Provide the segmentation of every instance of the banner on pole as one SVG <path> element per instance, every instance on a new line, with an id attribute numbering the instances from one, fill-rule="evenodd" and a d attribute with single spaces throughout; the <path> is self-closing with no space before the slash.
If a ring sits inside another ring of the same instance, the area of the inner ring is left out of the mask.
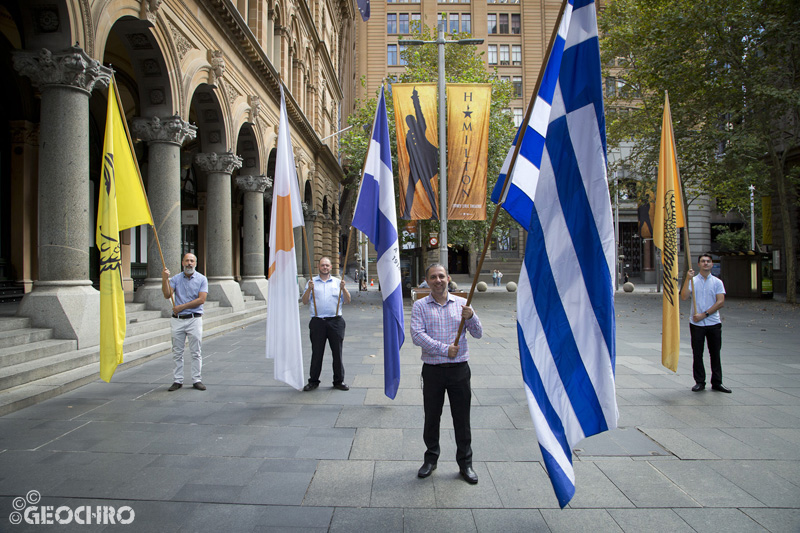
<path id="1" fill-rule="evenodd" d="M 407 220 L 439 219 L 438 194 L 439 155 L 438 142 L 437 109 L 437 88 L 435 84 L 392 84 L 392 90 L 395 113 L 399 171 L 399 189 L 401 218 Z"/>
<path id="2" fill-rule="evenodd" d="M 448 84 L 447 88 L 448 126 L 447 151 L 448 203 L 448 220 L 486 220 L 487 172 L 490 110 L 492 84 Z"/>

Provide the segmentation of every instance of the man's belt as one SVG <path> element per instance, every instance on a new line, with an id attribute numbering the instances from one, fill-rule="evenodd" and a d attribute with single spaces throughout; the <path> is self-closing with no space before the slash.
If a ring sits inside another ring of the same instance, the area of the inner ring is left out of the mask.
<path id="1" fill-rule="evenodd" d="M 328 317 L 319 317 L 317 316 L 312 318 L 316 318 L 324 320 L 333 320 L 338 318 L 342 318 L 341 314 L 336 316 Z"/>
<path id="2" fill-rule="evenodd" d="M 189 314 L 177 315 L 173 314 L 172 317 L 174 318 L 183 319 L 198 318 L 203 316 L 202 313 L 191 313 Z"/>

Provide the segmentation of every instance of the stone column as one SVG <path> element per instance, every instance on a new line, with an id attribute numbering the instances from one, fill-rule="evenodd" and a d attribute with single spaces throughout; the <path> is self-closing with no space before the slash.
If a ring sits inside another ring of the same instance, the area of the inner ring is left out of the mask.
<path id="1" fill-rule="evenodd" d="M 39 125 L 26 121 L 9 121 L 11 134 L 11 216 L 18 228 L 11 231 L 11 260 L 16 272 L 17 280 L 24 288 L 25 293 L 32 292 L 33 280 L 38 278 L 37 265 L 37 238 L 38 234 L 37 217 L 37 209 L 38 189 L 36 180 L 26 178 L 37 175 L 39 136 Z"/>
<path id="2" fill-rule="evenodd" d="M 316 230 L 315 225 L 319 218 L 319 214 L 317 210 L 312 209 L 304 202 L 303 207 L 305 227 L 308 240 L 307 244 L 303 242 L 303 235 L 301 231 L 298 242 L 302 245 L 302 250 L 299 251 L 298 258 L 298 271 L 303 273 L 304 277 L 312 277 L 316 272 L 317 266 L 316 264 L 321 257 L 315 254 L 315 234 Z M 309 263 L 311 263 L 312 272 L 308 272 Z M 307 252 L 313 255 L 308 258 Z"/>
<path id="3" fill-rule="evenodd" d="M 164 262 L 172 275 L 181 272 L 181 146 L 186 140 L 195 139 L 197 128 L 176 115 L 169 117 L 135 118 L 132 123 L 132 135 L 148 143 L 148 167 L 147 194 L 158 237 L 158 242 L 151 227 L 148 231 L 147 275 L 144 285 L 137 290 L 134 297 L 136 302 L 145 303 L 148 309 L 160 309 L 165 317 L 171 316 L 171 302 L 163 297 L 161 286 L 161 274 L 164 267 L 158 245 L 159 241 Z"/>
<path id="4" fill-rule="evenodd" d="M 241 287 L 245 294 L 253 295 L 259 300 L 266 300 L 268 283 L 264 274 L 265 255 L 264 236 L 264 193 L 272 184 L 272 179 L 262 175 L 246 175 L 237 177 L 236 182 L 238 187 L 244 191 L 243 204 L 243 258 Z"/>
<path id="5" fill-rule="evenodd" d="M 95 86 L 104 87 L 110 83 L 111 70 L 89 56 L 77 46 L 56 55 L 45 48 L 38 52 L 19 51 L 13 54 L 14 66 L 21 75 L 28 77 L 41 92 L 40 117 L 39 184 L 38 227 L 39 231 L 38 250 L 39 277 L 32 291 L 23 298 L 17 314 L 31 318 L 33 326 L 52 328 L 56 338 L 76 339 L 79 349 L 99 344 L 99 292 L 93 288 L 89 275 L 89 250 L 93 246 L 95 221 L 90 220 L 89 165 L 89 97 Z"/>
<path id="6" fill-rule="evenodd" d="M 232 307 L 234 312 L 244 309 L 244 302 L 240 288 L 233 278 L 232 244 L 231 175 L 234 169 L 241 168 L 243 158 L 231 153 L 197 153 L 194 162 L 199 168 L 207 173 L 206 233 L 207 247 L 206 275 L 209 281 L 209 299 L 219 301 L 222 306 Z"/>

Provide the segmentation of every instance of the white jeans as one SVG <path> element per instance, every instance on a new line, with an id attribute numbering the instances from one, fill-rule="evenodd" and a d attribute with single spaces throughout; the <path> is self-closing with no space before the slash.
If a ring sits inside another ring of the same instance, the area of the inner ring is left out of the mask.
<path id="1" fill-rule="evenodd" d="M 202 358 L 201 351 L 203 326 L 202 317 L 185 319 L 171 318 L 172 343 L 173 347 L 173 358 L 175 363 L 174 378 L 174 383 L 183 383 L 184 377 L 184 352 L 187 336 L 188 340 L 189 351 L 192 357 L 192 383 L 196 383 L 201 381 Z"/>

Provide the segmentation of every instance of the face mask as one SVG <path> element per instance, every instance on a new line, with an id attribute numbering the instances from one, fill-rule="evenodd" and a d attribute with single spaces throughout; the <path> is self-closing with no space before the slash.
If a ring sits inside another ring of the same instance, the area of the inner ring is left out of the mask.
<path id="1" fill-rule="evenodd" d="M 195 271 L 195 268 L 192 266 L 185 266 L 183 270 L 186 275 L 189 276 L 193 275 Z"/>

